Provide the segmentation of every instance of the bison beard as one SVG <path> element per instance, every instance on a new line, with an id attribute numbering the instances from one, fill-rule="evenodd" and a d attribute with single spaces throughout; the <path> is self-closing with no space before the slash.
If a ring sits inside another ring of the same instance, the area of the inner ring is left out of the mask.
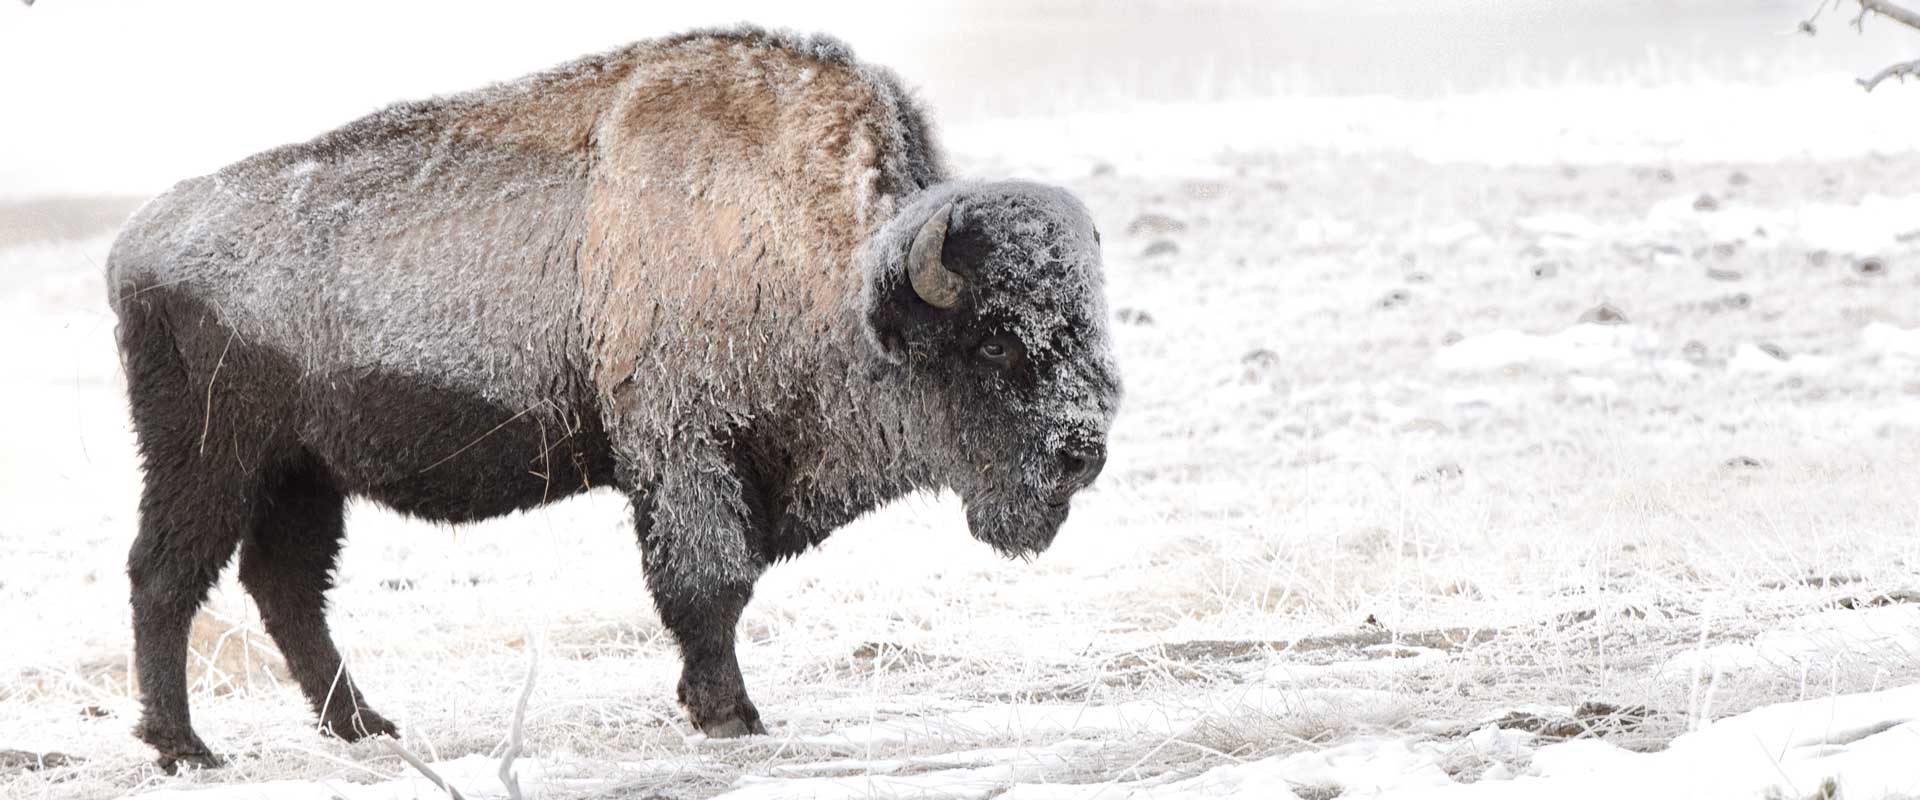
<path id="1" fill-rule="evenodd" d="M 109 256 L 109 284 L 145 473 L 139 527 L 129 558 L 137 668 L 145 713 L 136 730 L 166 765 L 220 763 L 191 726 L 185 676 L 189 622 L 236 551 L 240 577 L 325 732 L 348 740 L 395 732 L 345 670 L 324 615 L 351 497 L 364 497 L 419 518 L 462 523 L 528 508 L 607 486 L 628 496 L 652 598 L 684 656 L 677 696 L 696 728 L 712 737 L 765 733 L 735 657 L 734 629 L 766 565 L 806 550 L 852 519 L 911 491 L 955 490 L 973 535 L 1007 556 L 1033 556 L 1051 544 L 1074 494 L 1097 476 L 1121 390 L 1108 343 L 1097 237 L 1086 209 L 1065 191 L 1033 184 L 948 181 L 923 114 L 889 73 L 855 61 L 839 42 L 741 28 L 643 42 L 497 87 L 389 108 L 311 141 L 270 151 L 176 186 L 130 219 Z"/>

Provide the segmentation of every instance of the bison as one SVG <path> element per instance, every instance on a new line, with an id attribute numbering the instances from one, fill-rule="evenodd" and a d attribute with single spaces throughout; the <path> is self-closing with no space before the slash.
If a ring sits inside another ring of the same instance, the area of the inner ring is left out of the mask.
<path id="1" fill-rule="evenodd" d="M 766 732 L 735 659 L 735 626 L 767 565 L 806 550 L 854 518 L 909 492 L 951 489 L 963 500 L 971 534 L 1011 557 L 1047 548 L 1077 493 L 1099 474 L 1121 390 L 1108 339 L 1098 235 L 1086 208 L 1065 190 L 1030 183 L 950 181 L 925 112 L 889 71 L 857 61 L 840 41 L 740 27 L 645 41 L 480 90 L 389 107 L 304 143 L 282 146 L 177 185 L 136 212 L 113 245 L 106 271 L 145 479 L 128 567 L 142 717 L 135 731 L 167 765 L 221 763 L 191 727 L 185 678 L 189 622 L 237 550 L 239 577 L 325 732 L 346 740 L 395 732 L 344 668 L 324 617 L 349 497 L 365 498 L 414 517 L 457 524 L 533 507 L 605 486 L 629 498 L 649 591 L 683 658 L 677 696 L 697 730 L 716 738 Z"/>

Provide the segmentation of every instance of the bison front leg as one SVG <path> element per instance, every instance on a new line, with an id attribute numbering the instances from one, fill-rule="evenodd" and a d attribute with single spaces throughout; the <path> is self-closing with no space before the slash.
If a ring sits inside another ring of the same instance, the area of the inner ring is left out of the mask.
<path id="1" fill-rule="evenodd" d="M 661 620 L 680 646 L 684 666 L 676 695 L 696 728 L 710 737 L 723 738 L 766 733 L 758 711 L 748 697 L 735 651 L 735 629 L 764 565 L 751 551 L 746 534 L 746 521 L 737 484 L 723 475 L 708 474 L 663 479 L 653 492 L 634 499 L 634 512 L 649 587 Z"/>

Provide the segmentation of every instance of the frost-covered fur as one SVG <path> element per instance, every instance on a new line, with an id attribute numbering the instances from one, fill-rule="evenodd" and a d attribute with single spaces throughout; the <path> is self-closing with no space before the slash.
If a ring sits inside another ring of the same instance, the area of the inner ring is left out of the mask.
<path id="1" fill-rule="evenodd" d="M 430 520 L 469 521 L 537 505 L 595 486 L 613 485 L 630 496 L 653 599 L 686 660 L 678 695 L 701 731 L 729 736 L 763 730 L 734 660 L 733 629 L 763 567 L 812 546 L 855 517 L 911 490 L 956 489 L 975 535 L 1009 555 L 1043 550 L 1066 515 L 1066 499 L 1097 475 L 1120 388 L 1108 348 L 1096 232 L 1085 209 L 1064 191 L 1025 183 L 947 183 L 924 115 L 889 73 L 857 62 L 840 42 L 739 28 L 645 42 L 477 92 L 394 106 L 305 143 L 276 149 L 176 187 L 137 213 L 114 246 L 107 270 L 147 479 L 131 559 L 137 661 L 146 711 L 139 733 L 170 763 L 216 761 L 190 728 L 183 678 L 187 622 L 237 547 L 243 582 L 327 731 L 349 738 L 395 729 L 365 705 L 333 646 L 322 611 L 340 541 L 344 498 L 361 495 Z M 940 259 L 964 284 L 956 307 L 929 306 L 905 279 L 908 245 L 933 214 L 952 208 Z"/>

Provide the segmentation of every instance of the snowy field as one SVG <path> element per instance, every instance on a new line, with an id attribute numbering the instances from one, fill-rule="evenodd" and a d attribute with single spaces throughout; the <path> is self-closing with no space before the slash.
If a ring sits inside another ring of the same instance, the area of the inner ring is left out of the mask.
<path id="1" fill-rule="evenodd" d="M 764 578 L 741 626 L 741 663 L 772 735 L 712 742 L 693 732 L 671 700 L 680 660 L 649 605 L 623 499 L 605 493 L 478 525 L 451 529 L 356 505 L 333 604 L 334 630 L 371 702 L 406 732 L 400 744 L 469 798 L 498 797 L 518 698 L 530 686 L 514 773 L 525 797 L 1165 800 L 1229 798 L 1920 798 L 1920 164 L 1920 87 L 1888 85 L 1868 96 L 1839 71 L 1770 83 L 1489 89 L 1432 98 L 1310 95 L 1162 103 L 1120 111 L 971 118 L 944 131 L 959 173 L 1057 180 L 1083 196 L 1104 231 L 1118 356 L 1128 387 L 1106 471 L 1045 556 L 1006 563 L 967 535 L 957 499 L 919 496 L 870 516 Z M 100 271 L 114 228 L 140 197 L 0 198 L 0 340 L 5 343 L 6 446 L 0 457 L 0 797 L 377 800 L 447 796 L 383 743 L 322 739 L 243 592 L 228 576 L 194 630 L 194 723 L 228 767 L 167 777 L 135 738 L 125 564 L 139 484 Z"/>

